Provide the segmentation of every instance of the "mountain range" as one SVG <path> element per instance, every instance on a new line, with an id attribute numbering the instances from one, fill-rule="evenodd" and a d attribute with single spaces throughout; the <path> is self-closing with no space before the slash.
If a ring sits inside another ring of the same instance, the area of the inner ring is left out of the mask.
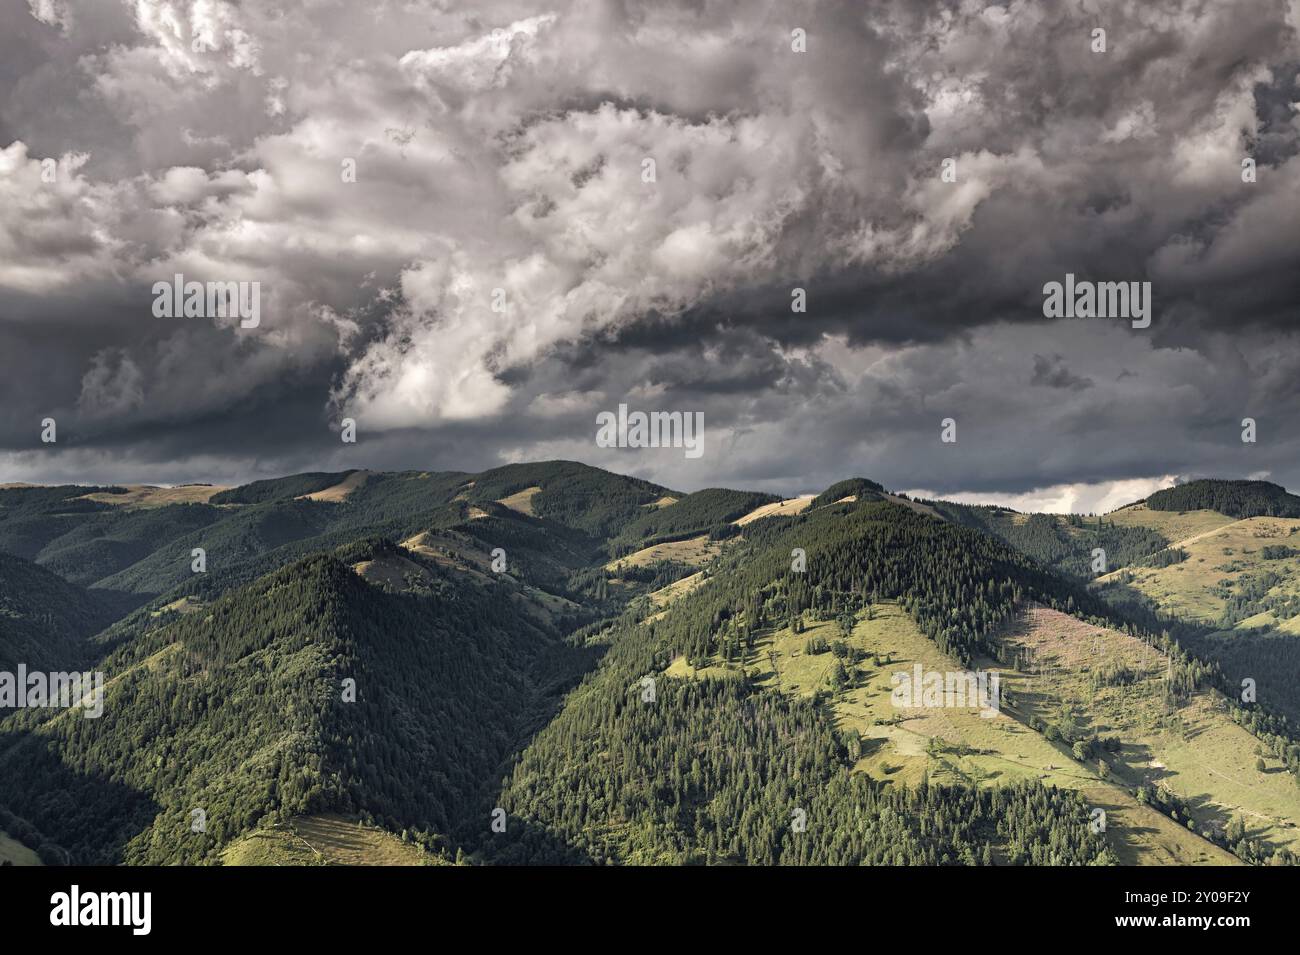
<path id="1" fill-rule="evenodd" d="M 0 702 L 0 861 L 24 864 L 1286 864 L 1300 852 L 1300 498 L 1264 481 L 1191 481 L 1104 515 L 1039 514 L 911 498 L 859 477 L 800 498 L 717 488 L 685 493 L 569 461 L 509 465 L 481 473 L 356 471 L 302 474 L 240 486 L 0 486 L 0 671 L 101 672 L 103 713 Z M 996 674 L 1001 692 L 992 709 L 927 698 L 899 706 L 902 674 Z"/>

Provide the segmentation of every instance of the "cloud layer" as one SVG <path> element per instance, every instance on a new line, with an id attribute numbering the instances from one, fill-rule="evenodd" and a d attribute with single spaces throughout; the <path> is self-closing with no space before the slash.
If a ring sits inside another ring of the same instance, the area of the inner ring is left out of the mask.
<path id="1" fill-rule="evenodd" d="M 357 466 L 473 469 L 520 458 L 571 457 L 685 488 L 728 483 L 802 492 L 854 473 L 936 493 L 1023 494 L 1037 488 L 1259 473 L 1300 486 L 1297 303 L 1300 299 L 1300 2 L 918 3 L 406 3 L 35 0 L 6 10 L 0 60 L 0 374 L 9 385 L 0 423 L 0 480 L 238 480 L 295 469 Z M 619 405 L 706 413 L 706 455 L 595 447 L 595 414 Z M 1154 324 L 1042 318 L 1042 285 L 1071 273 L 1097 281 L 1151 281 Z M 154 319 L 151 286 L 178 273 L 193 281 L 259 281 L 263 321 L 249 330 L 230 318 Z M 342 446 L 337 431 L 343 417 L 357 420 L 359 444 Z M 40 444 L 40 420 L 59 420 L 59 445 Z M 957 444 L 938 441 L 942 418 L 958 420 Z M 1241 418 L 1258 419 L 1258 443 L 1241 443 Z"/>

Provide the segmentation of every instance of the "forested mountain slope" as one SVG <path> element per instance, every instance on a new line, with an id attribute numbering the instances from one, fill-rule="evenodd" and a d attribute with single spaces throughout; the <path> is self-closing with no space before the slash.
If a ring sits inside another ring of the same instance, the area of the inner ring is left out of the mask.
<path id="1" fill-rule="evenodd" d="M 979 529 L 1001 539 L 1046 567 L 1077 580 L 1087 580 L 1096 576 L 1094 549 L 1104 550 L 1106 570 L 1111 570 L 1126 566 L 1147 558 L 1168 546 L 1169 540 L 1157 530 L 1149 527 L 1118 523 L 1107 517 L 1085 517 L 1080 515 L 1024 514 L 1002 507 L 966 505 L 940 501 L 926 502 L 946 519 Z"/>
<path id="2" fill-rule="evenodd" d="M 1232 517 L 1243 518 L 1262 516 L 1300 518 L 1300 497 L 1291 494 L 1278 485 L 1263 481 L 1239 480 L 1205 480 L 1193 481 L 1153 493 L 1144 502 L 1148 509 L 1164 511 L 1212 510 Z"/>
<path id="3" fill-rule="evenodd" d="M 748 543 L 721 562 L 709 581 L 648 624 L 629 613 L 598 638 L 610 647 L 596 672 L 571 694 L 559 716 L 525 749 L 501 799 L 524 836 L 488 844 L 495 861 L 559 861 L 573 858 L 621 862 L 882 863 L 914 864 L 992 860 L 1030 862 L 1085 863 L 1109 859 L 1104 842 L 1087 830 L 1087 806 L 1076 796 L 1030 784 L 989 791 L 927 787 L 899 789 L 849 771 L 861 754 L 861 739 L 840 726 L 822 702 L 772 692 L 744 679 L 685 681 L 665 674 L 673 660 L 738 659 L 751 652 L 761 630 L 809 611 L 834 616 L 859 610 L 872 600 L 899 600 L 937 645 L 961 657 L 978 651 L 1024 598 L 1103 612 L 1104 607 L 993 539 L 889 503 L 863 502 L 817 508 L 804 517 L 763 519 L 747 530 Z M 806 573 L 791 571 L 791 551 L 806 552 Z"/>
<path id="4" fill-rule="evenodd" d="M 70 670 L 85 664 L 92 653 L 88 638 L 109 623 L 114 615 L 112 609 L 90 592 L 31 562 L 0 552 L 0 671 L 12 672 L 20 662 L 35 670 Z"/>
<path id="5" fill-rule="evenodd" d="M 319 810 L 364 814 L 395 830 L 412 827 L 432 838 L 455 828 L 472 808 L 479 810 L 497 764 L 543 705 L 542 688 L 564 669 L 564 650 L 555 635 L 501 596 L 500 585 L 469 586 L 432 562 L 421 562 L 421 586 L 392 591 L 365 581 L 346 562 L 381 557 L 374 546 L 335 556 L 319 555 L 291 565 L 194 613 L 174 615 L 144 628 L 102 662 L 109 681 L 103 717 L 89 721 L 76 712 L 25 711 L 0 724 L 0 803 L 81 862 L 212 862 L 230 839 L 252 827 Z M 206 832 L 192 832 L 189 819 L 196 808 L 206 814 Z"/>

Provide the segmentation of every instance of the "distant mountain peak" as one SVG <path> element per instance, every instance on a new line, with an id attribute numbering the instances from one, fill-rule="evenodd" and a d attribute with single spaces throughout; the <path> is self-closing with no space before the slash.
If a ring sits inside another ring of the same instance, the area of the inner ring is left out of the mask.
<path id="1" fill-rule="evenodd" d="M 847 497 L 853 497 L 860 500 L 865 496 L 874 498 L 883 494 L 885 490 L 883 486 L 877 482 L 861 477 L 854 477 L 837 482 L 825 490 L 812 501 L 811 508 L 816 508 L 828 504 L 833 504 Z"/>

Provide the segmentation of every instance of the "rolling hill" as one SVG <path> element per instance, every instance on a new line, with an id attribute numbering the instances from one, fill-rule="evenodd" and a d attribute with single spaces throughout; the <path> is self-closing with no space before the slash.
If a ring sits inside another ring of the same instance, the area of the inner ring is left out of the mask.
<path id="1" fill-rule="evenodd" d="M 1144 503 L 1149 510 L 1166 511 L 1211 510 L 1231 517 L 1244 518 L 1263 516 L 1300 518 L 1300 498 L 1287 492 L 1284 488 L 1268 482 L 1244 480 L 1231 481 L 1202 479 L 1193 481 L 1153 493 Z"/>

